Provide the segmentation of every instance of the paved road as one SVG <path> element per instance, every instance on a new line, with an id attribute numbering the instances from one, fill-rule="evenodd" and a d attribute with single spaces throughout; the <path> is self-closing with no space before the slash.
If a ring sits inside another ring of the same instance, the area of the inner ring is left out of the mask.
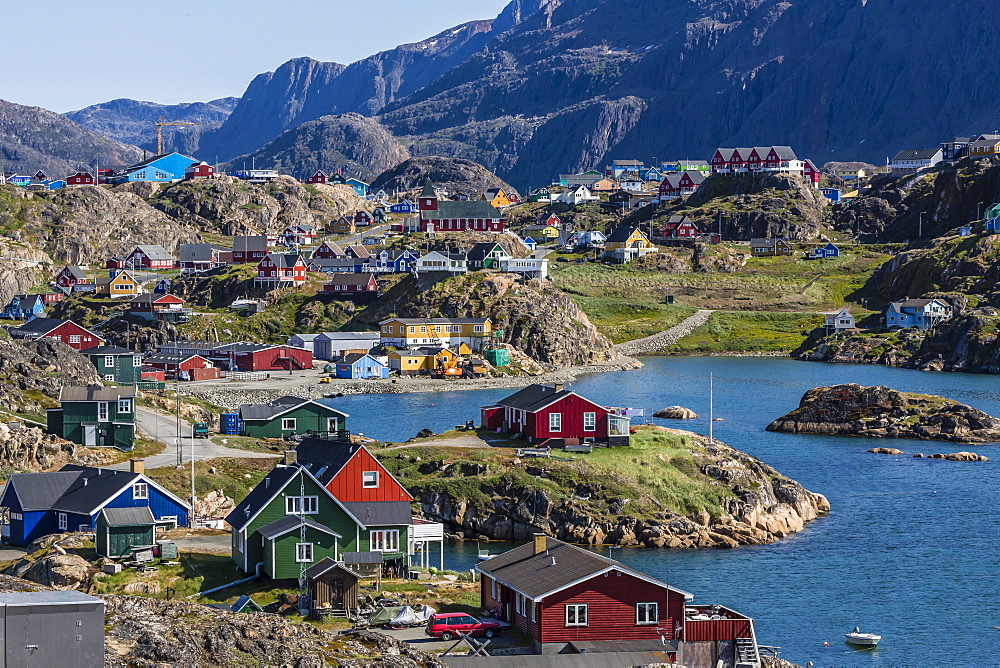
<path id="1" fill-rule="evenodd" d="M 136 414 L 136 421 L 138 429 L 149 437 L 168 446 L 162 453 L 146 458 L 145 468 L 154 468 L 177 465 L 177 460 L 175 440 L 176 432 L 176 417 L 156 412 L 150 409 L 139 407 Z M 227 457 L 240 458 L 273 457 L 274 455 L 226 447 L 214 443 L 209 439 L 191 439 L 192 424 L 182 419 L 181 428 L 182 463 L 190 463 L 193 443 L 195 461 Z M 129 465 L 128 461 L 109 467 L 127 471 Z"/>

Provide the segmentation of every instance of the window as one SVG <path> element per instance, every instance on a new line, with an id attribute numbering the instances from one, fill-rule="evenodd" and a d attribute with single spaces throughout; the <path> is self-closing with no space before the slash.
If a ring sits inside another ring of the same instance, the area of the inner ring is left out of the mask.
<path id="1" fill-rule="evenodd" d="M 373 551 L 390 552 L 397 552 L 399 548 L 399 530 L 372 530 L 370 533 L 370 548 Z"/>
<path id="2" fill-rule="evenodd" d="M 70 335 L 69 338 L 69 343 L 80 343 L 80 336 L 78 335 Z"/>
<path id="3" fill-rule="evenodd" d="M 640 625 L 645 624 L 654 624 L 658 623 L 658 603 L 654 602 L 648 603 L 638 603 L 636 606 L 636 624 Z"/>
<path id="4" fill-rule="evenodd" d="M 567 604 L 565 607 L 565 626 L 587 626 L 588 620 L 588 608 L 587 604 Z"/>
<path id="5" fill-rule="evenodd" d="M 393 326 L 387 326 L 383 328 L 385 333 L 389 333 L 389 334 L 393 333 Z"/>
<path id="6" fill-rule="evenodd" d="M 115 376 L 112 374 L 106 374 L 102 377 L 104 381 L 113 382 L 115 381 Z"/>
<path id="7" fill-rule="evenodd" d="M 10 513 L 10 516 L 11 520 L 19 521 L 23 521 L 23 517 L 21 513 Z"/>
<path id="8" fill-rule="evenodd" d="M 596 412 L 584 412 L 583 419 L 584 431 L 595 431 L 596 427 Z"/>
<path id="9" fill-rule="evenodd" d="M 311 563 L 313 560 L 313 543 L 296 543 L 296 563 Z"/>
<path id="10" fill-rule="evenodd" d="M 476 333 L 483 333 L 484 331 L 484 325 L 474 325 L 473 330 Z"/>
<path id="11" fill-rule="evenodd" d="M 131 413 L 131 400 L 127 398 L 123 398 L 118 400 L 118 413 L 122 414 L 125 413 Z"/>
<path id="12" fill-rule="evenodd" d="M 114 367 L 115 365 L 115 360 L 114 356 L 105 356 L 104 359 L 104 366 L 107 367 Z"/>
<path id="13" fill-rule="evenodd" d="M 59 530 L 67 530 L 68 526 L 68 519 L 66 513 L 57 513 L 58 525 Z"/>
<path id="14" fill-rule="evenodd" d="M 549 430 L 555 432 L 561 431 L 561 413 L 550 413 L 549 416 Z"/>
<path id="15" fill-rule="evenodd" d="M 140 482 L 133 485 L 133 496 L 134 500 L 143 500 L 148 499 L 148 484 L 144 482 Z"/>
<path id="16" fill-rule="evenodd" d="M 362 477 L 363 488 L 377 488 L 379 485 L 379 471 L 364 471 Z"/>
<path id="17" fill-rule="evenodd" d="M 296 430 L 297 419 L 295 418 L 283 418 L 282 423 L 281 430 Z"/>
<path id="18" fill-rule="evenodd" d="M 427 327 L 425 326 L 421 326 L 420 329 L 420 333 L 427 333 Z"/>
<path id="19" fill-rule="evenodd" d="M 286 506 L 286 514 L 316 514 L 318 511 L 318 496 L 285 496 Z"/>
<path id="20" fill-rule="evenodd" d="M 499 601 L 499 586 L 496 580 L 491 580 L 491 597 L 493 601 Z M 19 515 L 18 517 L 14 519 L 20 519 Z"/>
<path id="21" fill-rule="evenodd" d="M 98 421 L 104 422 L 108 420 L 108 402 L 98 402 Z"/>

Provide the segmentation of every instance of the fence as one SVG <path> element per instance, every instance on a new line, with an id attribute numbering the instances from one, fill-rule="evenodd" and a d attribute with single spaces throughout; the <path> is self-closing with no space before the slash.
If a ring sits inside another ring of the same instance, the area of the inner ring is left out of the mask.
<path id="1" fill-rule="evenodd" d="M 267 380 L 270 374 L 267 372 L 246 372 L 234 371 L 223 374 L 231 380 L 248 381 L 260 381 Z"/>

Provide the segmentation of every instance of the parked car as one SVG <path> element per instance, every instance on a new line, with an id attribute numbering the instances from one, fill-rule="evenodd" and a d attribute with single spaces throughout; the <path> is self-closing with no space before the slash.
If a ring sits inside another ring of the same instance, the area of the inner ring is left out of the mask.
<path id="1" fill-rule="evenodd" d="M 488 619 L 478 619 L 465 613 L 453 612 L 451 613 L 439 613 L 432 616 L 428 621 L 425 631 L 427 635 L 447 641 L 451 640 L 458 636 L 458 632 L 474 635 L 481 635 L 487 638 L 492 638 L 501 631 L 500 621 Z"/>

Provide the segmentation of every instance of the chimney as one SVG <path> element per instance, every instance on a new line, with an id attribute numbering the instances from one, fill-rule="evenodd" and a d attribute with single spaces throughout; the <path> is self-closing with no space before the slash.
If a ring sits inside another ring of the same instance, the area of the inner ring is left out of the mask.
<path id="1" fill-rule="evenodd" d="M 563 390 L 564 388 L 564 384 L 562 383 L 553 383 L 552 386 L 555 392 L 557 393 Z"/>
<path id="2" fill-rule="evenodd" d="M 286 450 L 283 454 L 283 458 L 282 463 L 286 466 L 290 466 L 297 463 L 297 454 L 296 450 Z"/>
<path id="3" fill-rule="evenodd" d="M 535 533 L 533 536 L 534 555 L 538 555 L 546 552 L 547 540 L 546 534 L 542 533 Z"/>
<path id="4" fill-rule="evenodd" d="M 130 471 L 133 473 L 144 474 L 144 459 L 138 458 L 129 459 L 130 463 Z"/>

